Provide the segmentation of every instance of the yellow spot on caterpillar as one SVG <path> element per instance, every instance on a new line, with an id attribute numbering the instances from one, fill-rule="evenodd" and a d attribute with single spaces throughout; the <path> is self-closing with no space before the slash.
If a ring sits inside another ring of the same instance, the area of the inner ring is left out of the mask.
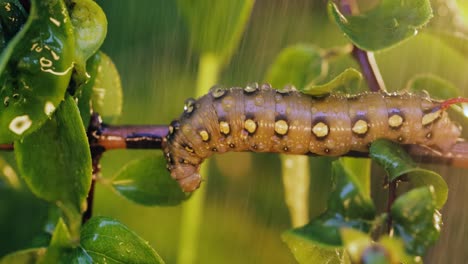
<path id="1" fill-rule="evenodd" d="M 220 87 L 214 87 L 212 90 L 212 94 L 215 99 L 220 98 L 224 95 L 225 95 L 227 91 L 224 89 Z"/>
<path id="2" fill-rule="evenodd" d="M 257 128 L 257 124 L 251 119 L 247 119 L 244 124 L 244 128 L 250 133 L 254 133 L 255 132 Z"/>
<path id="3" fill-rule="evenodd" d="M 186 145 L 184 149 L 189 152 L 192 153 L 194 153 L 194 151 L 191 147 L 187 146 Z"/>
<path id="4" fill-rule="evenodd" d="M 441 114 L 441 110 L 437 110 L 437 111 L 426 114 L 422 117 L 422 125 L 427 125 L 433 122 L 439 118 Z"/>
<path id="5" fill-rule="evenodd" d="M 368 123 L 366 121 L 362 120 L 358 120 L 354 125 L 352 129 L 353 132 L 357 134 L 362 135 L 366 134 L 368 130 Z"/>
<path id="6" fill-rule="evenodd" d="M 400 115 L 396 114 L 394 114 L 388 119 L 388 123 L 391 128 L 396 128 L 400 127 L 403 123 L 403 119 Z"/>
<path id="7" fill-rule="evenodd" d="M 200 135 L 202 140 L 206 142 L 207 141 L 210 139 L 208 132 L 204 130 L 203 130 L 199 132 L 199 136 Z"/>
<path id="8" fill-rule="evenodd" d="M 288 130 L 288 125 L 286 121 L 284 120 L 279 120 L 275 122 L 275 132 L 279 134 L 279 135 L 283 135 L 287 134 Z"/>
<path id="9" fill-rule="evenodd" d="M 230 132 L 230 127 L 228 123 L 224 121 L 221 121 L 219 124 L 220 129 L 221 133 L 226 134 L 224 135 L 228 135 Z"/>
<path id="10" fill-rule="evenodd" d="M 329 131 L 329 130 L 328 126 L 324 123 L 322 122 L 316 123 L 312 130 L 313 134 L 319 138 L 322 138 L 328 135 Z"/>

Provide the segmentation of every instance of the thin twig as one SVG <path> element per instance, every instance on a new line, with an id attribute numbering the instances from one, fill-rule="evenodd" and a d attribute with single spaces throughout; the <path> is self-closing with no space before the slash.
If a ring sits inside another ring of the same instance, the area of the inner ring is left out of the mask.
<path id="1" fill-rule="evenodd" d="M 92 132 L 88 133 L 91 149 L 95 152 L 117 149 L 161 149 L 163 138 L 166 137 L 169 131 L 169 126 L 164 125 L 144 126 L 114 126 L 101 124 Z M 413 159 L 418 162 L 423 163 L 439 164 L 461 168 L 468 168 L 468 142 L 458 142 L 448 151 L 443 153 L 421 145 L 405 145 L 404 147 Z M 368 153 L 362 152 L 356 152 L 352 151 L 342 156 L 353 157 L 368 157 Z M 13 144 L 0 144 L 0 150 L 7 151 L 13 150 Z M 310 156 L 317 156 L 312 153 L 309 153 Z"/>
<path id="2" fill-rule="evenodd" d="M 354 45 L 352 53 L 353 56 L 360 66 L 363 75 L 368 85 L 370 90 L 375 92 L 382 91 L 386 91 L 386 87 L 377 64 L 373 53 L 365 51 Z M 359 12 L 358 6 L 355 0 L 341 0 L 341 8 L 340 8 L 344 15 L 357 15 Z"/>
<path id="3" fill-rule="evenodd" d="M 388 190 L 387 209 L 386 207 L 387 217 L 387 234 L 390 234 L 392 230 L 393 223 L 393 219 L 391 213 L 390 215 L 391 208 L 397 196 L 396 194 L 397 186 L 397 181 L 395 180 L 389 182 Z"/>

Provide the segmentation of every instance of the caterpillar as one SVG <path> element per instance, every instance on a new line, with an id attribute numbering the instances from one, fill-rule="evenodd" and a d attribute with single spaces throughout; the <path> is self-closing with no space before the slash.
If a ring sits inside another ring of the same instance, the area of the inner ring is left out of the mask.
<path id="1" fill-rule="evenodd" d="M 198 188 L 201 181 L 199 167 L 203 160 L 215 153 L 224 153 L 228 151 L 243 151 L 340 156 L 352 151 L 366 152 L 373 141 L 379 138 L 384 138 L 403 144 L 420 144 L 442 151 L 448 150 L 457 140 L 461 133 L 461 128 L 450 120 L 445 110 L 451 104 L 456 103 L 456 99 L 443 102 L 431 99 L 427 96 L 408 93 L 369 92 L 355 95 L 333 94 L 317 97 L 304 94 L 293 88 L 286 88 L 282 90 L 273 89 L 270 85 L 251 84 L 243 88 L 239 87 L 225 89 L 218 87 L 212 88 L 209 93 L 196 100 L 191 98 L 185 101 L 184 112 L 178 120 L 173 121 L 169 127 L 169 132 L 162 142 L 168 169 L 174 179 L 178 181 L 183 191 L 190 192 Z"/>

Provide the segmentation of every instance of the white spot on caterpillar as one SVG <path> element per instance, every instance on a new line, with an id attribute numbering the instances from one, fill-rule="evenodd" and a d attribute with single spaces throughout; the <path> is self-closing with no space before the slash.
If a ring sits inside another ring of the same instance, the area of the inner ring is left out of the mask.
<path id="1" fill-rule="evenodd" d="M 433 122 L 439 118 L 441 114 L 441 110 L 437 110 L 437 111 L 426 114 L 422 117 L 422 125 L 427 125 Z"/>
<path id="2" fill-rule="evenodd" d="M 226 134 L 224 135 L 228 135 L 230 132 L 230 127 L 228 123 L 224 121 L 223 121 L 219 123 L 221 133 Z"/>
<path id="3" fill-rule="evenodd" d="M 23 134 L 27 129 L 29 129 L 32 124 L 32 122 L 28 115 L 24 115 L 22 116 L 18 116 L 13 119 L 10 123 L 9 125 L 9 129 L 16 134 L 19 135 Z"/>
<path id="4" fill-rule="evenodd" d="M 315 133 L 313 134 L 319 138 L 321 138 L 327 136 L 329 132 L 329 128 L 328 127 L 325 123 L 321 122 L 320 122 L 313 126 L 312 132 Z"/>
<path id="5" fill-rule="evenodd" d="M 358 120 L 354 125 L 352 129 L 353 132 L 357 134 L 362 135 L 366 134 L 368 130 L 368 123 L 366 121 L 362 120 Z"/>
<path id="6" fill-rule="evenodd" d="M 287 122 L 284 120 L 279 120 L 275 122 L 275 132 L 279 134 L 279 135 L 283 135 L 287 134 L 289 128 Z"/>
<path id="7" fill-rule="evenodd" d="M 55 107 L 52 102 L 48 101 L 47 101 L 44 107 L 44 113 L 48 116 L 49 116 L 55 111 Z"/>
<path id="8" fill-rule="evenodd" d="M 396 114 L 394 114 L 388 119 L 388 123 L 390 127 L 395 128 L 396 128 L 400 127 L 403 123 L 403 119 L 400 115 Z"/>

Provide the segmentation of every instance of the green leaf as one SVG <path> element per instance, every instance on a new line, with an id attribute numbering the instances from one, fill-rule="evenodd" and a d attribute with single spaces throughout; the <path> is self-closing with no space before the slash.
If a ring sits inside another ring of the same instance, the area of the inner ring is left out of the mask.
<path id="1" fill-rule="evenodd" d="M 438 174 L 432 171 L 419 168 L 401 146 L 388 140 L 382 139 L 378 139 L 371 144 L 370 151 L 370 157 L 386 170 L 390 181 L 394 181 L 403 175 L 406 175 L 410 181 L 415 187 L 424 186 L 431 186 L 435 189 L 436 203 L 437 208 L 441 208 L 446 202 L 448 195 L 448 187 L 444 179 Z"/>
<path id="2" fill-rule="evenodd" d="M 191 44 L 195 50 L 201 54 L 206 53 L 212 53 L 221 59 L 223 65 L 229 61 L 240 40 L 254 4 L 254 0 L 219 1 L 215 0 L 200 0 L 196 1 L 188 0 L 178 0 L 177 3 L 180 11 L 185 20 L 190 34 Z"/>
<path id="3" fill-rule="evenodd" d="M 140 204 L 149 205 L 159 205 L 161 206 L 176 205 L 187 199 L 189 196 L 182 191 L 177 183 L 170 175 L 166 168 L 166 162 L 163 156 L 160 154 L 158 155 L 147 156 L 131 162 L 121 169 L 112 180 L 112 185 L 117 192 L 128 199 Z"/>
<path id="4" fill-rule="evenodd" d="M 25 264 L 36 263 L 44 256 L 46 252 L 46 248 L 34 248 L 32 249 L 28 249 L 14 252 L 7 255 L 0 259 L 0 264 Z"/>
<path id="5" fill-rule="evenodd" d="M 420 92 L 424 91 L 428 92 L 431 97 L 438 99 L 447 99 L 456 97 L 460 95 L 457 87 L 452 83 L 436 75 L 430 74 L 421 74 L 415 76 L 408 82 L 407 87 L 408 90 L 416 92 Z"/>
<path id="6" fill-rule="evenodd" d="M 84 250 L 92 259 L 93 263 L 106 263 L 110 264 L 115 263 L 152 263 L 164 263 L 160 256 L 141 238 L 127 227 L 119 222 L 113 219 L 105 217 L 92 217 L 83 227 L 81 233 L 81 246 Z"/>
<path id="7" fill-rule="evenodd" d="M 392 206 L 391 211 L 393 222 L 394 231 L 395 235 L 403 239 L 407 252 L 413 255 L 424 255 L 427 249 L 437 241 L 440 235 L 442 220 L 440 213 L 436 209 L 435 197 L 433 187 L 421 187 L 412 190 L 399 197 Z"/>
<path id="8" fill-rule="evenodd" d="M 55 228 L 50 244 L 44 257 L 40 263 L 64 263 L 63 260 L 67 258 L 67 256 L 72 250 L 73 245 L 70 234 L 65 224 L 61 218 L 59 218 L 58 222 Z"/>
<path id="9" fill-rule="evenodd" d="M 85 128 L 88 128 L 91 116 L 92 107 L 91 100 L 93 91 L 93 87 L 95 83 L 95 79 L 97 75 L 98 68 L 100 64 L 101 58 L 101 52 L 98 52 L 88 59 L 87 64 L 86 62 L 87 71 L 90 77 L 86 83 L 79 90 L 75 96 L 77 98 L 79 111 Z"/>
<path id="10" fill-rule="evenodd" d="M 384 49 L 396 44 L 416 34 L 420 28 L 424 26 L 429 21 L 432 16 L 432 11 L 429 0 L 383 0 L 375 8 L 365 13 L 354 16 L 344 15 L 334 3 L 329 2 L 329 11 L 331 16 L 335 21 L 339 27 L 345 34 L 355 45 L 364 50 L 374 51 Z"/>
<path id="11" fill-rule="evenodd" d="M 3 50 L 0 56 L 0 81 L 3 85 L 0 89 L 0 98 L 3 102 L 0 106 L 0 143 L 9 143 L 21 138 L 37 129 L 48 119 L 63 98 L 68 85 L 73 68 L 74 48 L 74 39 L 72 27 L 65 6 L 61 0 L 54 0 L 46 1 L 32 0 L 29 18 L 24 26 L 16 36 L 9 42 L 7 47 Z"/>
<path id="12" fill-rule="evenodd" d="M 48 201 L 55 202 L 59 205 L 67 216 L 68 225 L 73 220 L 81 221 L 75 217 L 77 213 L 81 212 L 91 183 L 91 158 L 87 138 L 80 117 L 78 109 L 72 97 L 67 96 L 50 120 L 45 123 L 43 127 L 23 139 L 15 142 L 15 154 L 21 174 L 34 194 Z M 78 226 L 69 227 L 72 235 L 76 235 Z"/>
<path id="13" fill-rule="evenodd" d="M 362 79 L 362 74 L 358 71 L 352 68 L 348 68 L 337 76 L 327 83 L 323 84 L 314 84 L 312 83 L 307 85 L 302 91 L 303 92 L 310 95 L 322 95 L 330 93 L 335 90 L 338 90 L 339 87 L 341 91 L 348 93 L 356 93 L 360 91 L 359 87 Z"/>
<path id="14" fill-rule="evenodd" d="M 375 218 L 375 209 L 372 201 L 362 185 L 358 180 L 354 174 L 343 166 L 340 160 L 333 162 L 333 177 L 335 185 L 330 197 L 327 210 L 321 215 L 303 227 L 291 230 L 295 235 L 300 236 L 314 244 L 323 245 L 333 247 L 341 247 L 342 243 L 339 231 L 344 227 L 350 227 L 367 232 L 370 227 L 370 222 Z"/>
<path id="15" fill-rule="evenodd" d="M 419 258 L 412 257 L 406 254 L 403 241 L 401 239 L 392 237 L 384 236 L 380 237 L 378 242 L 373 242 L 370 236 L 357 230 L 346 228 L 342 228 L 341 234 L 348 254 L 353 263 L 364 263 L 362 264 L 371 263 L 403 263 L 408 264 L 421 262 Z"/>
<path id="16" fill-rule="evenodd" d="M 297 87 L 299 89 L 303 89 L 308 83 L 321 81 L 325 77 L 328 71 L 328 63 L 322 56 L 322 51 L 313 45 L 297 44 L 286 48 L 282 50 L 268 70 L 265 81 L 271 84 L 273 87 L 280 88 L 290 85 Z"/>
<path id="17" fill-rule="evenodd" d="M 75 59 L 76 61 L 75 68 L 77 72 L 74 76 L 75 81 L 79 84 L 84 83 L 89 77 L 86 71 L 86 62 L 92 55 L 96 53 L 104 41 L 107 33 L 107 20 L 105 14 L 98 4 L 92 0 L 69 0 L 67 4 L 69 8 L 70 17 L 74 32 L 75 38 Z"/>
<path id="18" fill-rule="evenodd" d="M 0 25 L 3 30 L 3 34 L 6 42 L 7 42 L 17 34 L 20 30 L 22 26 L 26 23 L 28 15 L 21 4 L 18 0 L 3 0 L 0 4 Z"/>
<path id="19" fill-rule="evenodd" d="M 123 99 L 121 81 L 117 68 L 109 57 L 102 52 L 99 52 L 100 59 L 93 87 L 92 98 L 92 105 L 95 112 L 99 113 L 105 122 L 111 121 L 122 113 L 122 105 Z"/>
<path id="20" fill-rule="evenodd" d="M 363 256 L 363 254 L 368 247 L 372 245 L 372 240 L 369 235 L 353 229 L 348 228 L 344 228 L 339 231 L 343 240 L 344 245 L 351 260 L 355 263 L 359 263 Z M 368 262 L 363 262 L 366 263 Z M 374 262 L 369 262 L 372 263 Z"/>
<path id="21" fill-rule="evenodd" d="M 341 248 L 325 247 L 312 243 L 308 240 L 290 230 L 282 234 L 282 240 L 287 244 L 294 256 L 298 263 L 303 264 L 327 263 L 332 264 L 350 264 L 351 262 L 347 254 Z"/>

